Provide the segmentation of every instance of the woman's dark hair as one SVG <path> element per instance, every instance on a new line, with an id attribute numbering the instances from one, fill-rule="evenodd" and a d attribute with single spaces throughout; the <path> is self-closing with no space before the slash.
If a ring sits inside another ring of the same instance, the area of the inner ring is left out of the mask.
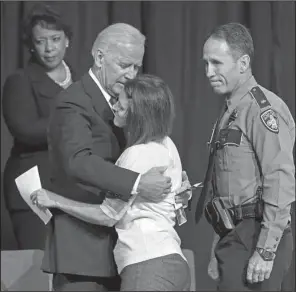
<path id="1" fill-rule="evenodd" d="M 134 79 L 127 82 L 124 89 L 127 97 L 131 99 L 131 105 L 129 108 L 127 116 L 128 146 L 155 141 L 157 142 L 162 140 L 166 136 L 170 135 L 172 130 L 173 120 L 175 115 L 174 110 L 174 102 L 172 93 L 166 83 L 158 77 L 146 74 L 141 74 Z"/>
<path id="2" fill-rule="evenodd" d="M 34 27 L 38 24 L 43 28 L 52 29 L 60 31 L 64 31 L 65 34 L 70 41 L 73 34 L 71 28 L 65 21 L 60 11 L 46 4 L 42 4 L 38 3 L 32 8 L 24 22 L 23 29 L 23 33 L 22 37 L 25 44 L 31 49 L 32 47 L 32 31 Z"/>

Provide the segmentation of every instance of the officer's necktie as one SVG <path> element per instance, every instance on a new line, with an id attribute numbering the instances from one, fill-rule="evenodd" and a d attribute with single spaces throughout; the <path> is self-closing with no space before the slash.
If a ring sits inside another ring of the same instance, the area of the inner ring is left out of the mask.
<path id="1" fill-rule="evenodd" d="M 212 182 L 212 178 L 214 166 L 214 160 L 216 152 L 216 141 L 218 136 L 219 130 L 219 125 L 222 118 L 227 109 L 227 105 L 226 104 L 222 106 L 222 109 L 218 119 L 216 123 L 213 135 L 211 141 L 210 149 L 210 153 L 207 170 L 203 184 L 203 189 L 202 189 L 200 197 L 197 203 L 195 214 L 195 219 L 196 223 L 198 223 L 203 213 L 205 201 L 210 187 Z"/>

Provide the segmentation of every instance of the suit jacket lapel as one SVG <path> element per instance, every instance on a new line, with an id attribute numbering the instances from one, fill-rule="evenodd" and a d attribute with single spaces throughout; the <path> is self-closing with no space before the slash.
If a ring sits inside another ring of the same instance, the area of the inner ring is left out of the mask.
<path id="1" fill-rule="evenodd" d="M 102 93 L 97 85 L 88 73 L 86 73 L 82 78 L 82 83 L 85 91 L 92 99 L 93 104 L 96 112 L 99 115 L 107 122 L 112 121 L 114 117 L 114 115 L 110 107 Z"/>
<path id="2" fill-rule="evenodd" d="M 116 137 L 120 147 L 121 151 L 124 149 L 126 142 L 124 133 L 123 129 L 116 126 L 113 124 L 114 115 L 110 107 L 102 93 L 97 85 L 88 73 L 86 73 L 82 78 L 82 83 L 84 87 L 85 92 L 90 96 L 91 96 L 94 106 L 94 108 L 96 112 L 106 123 L 110 125 L 112 131 Z"/>
<path id="3" fill-rule="evenodd" d="M 54 98 L 63 88 L 57 84 L 50 78 L 47 75 L 43 67 L 40 65 L 35 61 L 31 60 L 28 65 L 26 69 L 27 72 L 30 79 L 32 83 L 33 89 L 39 91 L 37 92 L 44 96 L 48 98 Z M 75 82 L 77 77 L 75 71 L 69 66 L 71 73 L 72 77 L 72 81 Z"/>
<path id="4" fill-rule="evenodd" d="M 29 64 L 26 70 L 31 81 L 33 88 L 41 95 L 51 99 L 55 97 L 61 90 L 62 88 L 57 84 L 50 78 L 47 75 L 43 67 L 40 65 L 34 62 L 29 62 Z"/>

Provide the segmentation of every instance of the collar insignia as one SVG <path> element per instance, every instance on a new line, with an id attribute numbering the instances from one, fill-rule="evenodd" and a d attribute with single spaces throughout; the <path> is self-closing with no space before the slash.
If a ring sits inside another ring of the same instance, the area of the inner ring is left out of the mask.
<path id="1" fill-rule="evenodd" d="M 236 117 L 237 119 L 238 113 L 236 109 L 231 113 L 231 114 L 228 121 L 227 126 L 228 128 L 233 122 L 234 120 L 235 122 Z"/>

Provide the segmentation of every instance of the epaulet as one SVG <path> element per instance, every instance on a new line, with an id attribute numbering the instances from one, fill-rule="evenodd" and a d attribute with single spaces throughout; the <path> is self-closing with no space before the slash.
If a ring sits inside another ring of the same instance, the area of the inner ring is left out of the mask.
<path id="1" fill-rule="evenodd" d="M 271 104 L 270 104 L 262 90 L 257 86 L 255 87 L 254 87 L 249 91 L 252 97 L 253 97 L 260 108 L 261 114 L 260 113 L 260 118 L 265 127 L 270 131 L 277 134 L 279 133 L 279 125 L 278 116 L 276 112 L 271 108 Z"/>
<path id="2" fill-rule="evenodd" d="M 252 97 L 253 97 L 260 108 L 261 109 L 268 107 L 272 106 L 271 105 L 267 99 L 265 95 L 261 89 L 257 86 L 255 86 L 249 91 Z"/>

